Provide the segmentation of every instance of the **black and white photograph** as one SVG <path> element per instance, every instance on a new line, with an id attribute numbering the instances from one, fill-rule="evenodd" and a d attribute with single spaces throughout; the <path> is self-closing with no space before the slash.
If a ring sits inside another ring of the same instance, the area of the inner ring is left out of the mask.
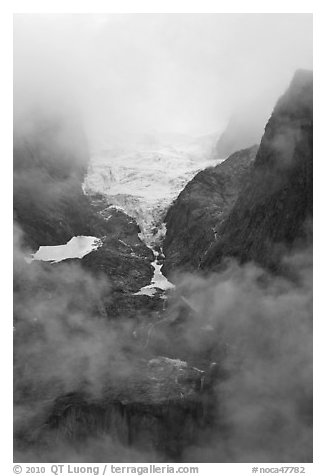
<path id="1" fill-rule="evenodd" d="M 303 468 L 313 460 L 313 13 L 108 13 L 14 13 L 13 22 L 13 461 L 26 475 L 28 464 L 67 464 L 90 464 L 99 463 L 183 465 L 185 474 L 202 463 L 250 463 L 257 475 L 259 465 Z"/>

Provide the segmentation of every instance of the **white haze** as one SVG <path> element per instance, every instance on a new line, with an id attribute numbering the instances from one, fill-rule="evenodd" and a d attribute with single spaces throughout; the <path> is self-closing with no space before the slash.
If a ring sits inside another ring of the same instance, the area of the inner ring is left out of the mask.
<path id="1" fill-rule="evenodd" d="M 204 277 L 196 274 L 178 276 L 178 286 L 165 320 L 171 323 L 179 314 L 180 298 L 185 298 L 194 311 L 192 319 L 188 319 L 177 346 L 162 326 L 149 327 L 145 324 L 145 332 L 139 340 L 134 338 L 135 323 L 129 319 L 105 319 L 101 311 L 104 301 L 110 296 L 109 283 L 104 275 L 96 278 L 76 263 L 64 263 L 58 266 L 42 267 L 38 261 L 28 266 L 23 259 L 27 252 L 22 247 L 22 231 L 16 226 L 14 232 L 14 275 L 17 283 L 14 297 L 17 326 L 15 334 L 15 424 L 18 432 L 35 426 L 35 422 L 44 420 L 55 398 L 82 389 L 86 390 L 96 399 L 115 392 L 112 381 L 120 385 L 131 378 L 142 386 L 143 376 L 139 371 L 139 356 L 147 357 L 148 361 L 156 356 L 158 342 L 166 349 L 170 348 L 169 357 L 183 360 L 182 349 L 185 345 L 189 356 L 211 346 L 218 361 L 228 374 L 228 378 L 217 382 L 213 392 L 228 432 L 224 436 L 219 425 L 199 430 L 197 445 L 184 447 L 183 460 L 195 462 L 310 462 L 312 453 L 311 403 L 312 399 L 312 284 L 311 249 L 284 258 L 296 274 L 297 282 L 293 283 L 279 276 L 272 276 L 252 263 L 241 267 L 231 260 L 224 272 Z M 91 435 L 78 454 L 71 443 L 63 440 L 53 431 L 48 449 L 34 445 L 30 451 L 16 452 L 16 461 L 79 461 L 83 462 L 116 461 L 158 461 L 158 455 L 152 452 L 138 454 L 130 447 L 118 442 L 111 434 L 100 432 L 96 438 Z M 228 350 L 222 359 L 218 349 L 226 346 Z M 144 335 L 151 343 L 144 353 Z"/>
<path id="2" fill-rule="evenodd" d="M 127 136 L 149 133 L 162 134 L 171 133 L 197 135 L 221 131 L 232 114 L 245 110 L 249 120 L 259 114 L 266 120 L 277 99 L 286 88 L 295 70 L 299 68 L 312 68 L 312 15 L 308 14 L 119 14 L 97 15 L 90 14 L 14 15 L 14 79 L 15 113 L 26 112 L 31 105 L 52 108 L 73 107 L 82 113 L 89 139 L 95 147 L 109 136 L 120 136 L 126 140 Z"/>

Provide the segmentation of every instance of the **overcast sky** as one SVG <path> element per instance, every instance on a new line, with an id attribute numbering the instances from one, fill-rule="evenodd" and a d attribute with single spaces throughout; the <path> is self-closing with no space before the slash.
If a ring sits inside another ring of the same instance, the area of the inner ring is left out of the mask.
<path id="1" fill-rule="evenodd" d="M 14 23 L 14 79 L 15 109 L 21 109 L 37 101 L 48 107 L 62 105 L 66 102 L 76 104 L 83 113 L 88 134 L 93 139 L 113 133 L 171 132 L 193 134 L 202 134 L 219 131 L 233 112 L 246 110 L 248 115 L 271 110 L 276 100 L 287 86 L 297 68 L 312 68 L 312 15 L 306 14 L 149 14 L 63 15 L 16 15 Z"/>

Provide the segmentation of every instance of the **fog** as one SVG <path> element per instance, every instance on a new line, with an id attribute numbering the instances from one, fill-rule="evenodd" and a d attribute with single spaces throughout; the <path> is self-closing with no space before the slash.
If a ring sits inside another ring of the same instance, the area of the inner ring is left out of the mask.
<path id="1" fill-rule="evenodd" d="M 178 292 L 187 297 L 197 308 L 197 318 L 186 331 L 191 347 L 204 345 L 198 342 L 199 329 L 209 324 L 215 349 L 224 343 L 227 349 L 225 358 L 221 362 L 227 377 L 216 384 L 215 396 L 218 401 L 221 423 L 226 423 L 228 430 L 222 439 L 219 430 L 204 432 L 200 439 L 201 444 L 186 450 L 184 457 L 190 461 L 213 462 L 236 462 L 309 461 L 312 456 L 312 251 L 308 249 L 302 253 L 294 254 L 285 258 L 286 263 L 292 267 L 297 279 L 296 285 L 280 277 L 271 276 L 259 267 L 251 264 L 240 266 L 232 260 L 222 274 L 213 274 L 208 278 L 187 275 L 180 278 Z"/>
<path id="2" fill-rule="evenodd" d="M 134 326 L 130 320 L 109 321 L 101 311 L 102 303 L 111 293 L 105 276 L 94 277 L 75 263 L 45 266 L 39 263 L 27 265 L 23 259 L 27 251 L 22 245 L 22 231 L 15 226 L 14 235 L 15 315 L 16 319 L 15 344 L 15 433 L 33 445 L 28 449 L 16 450 L 16 461 L 80 461 L 84 462 L 109 461 L 158 461 L 161 457 L 153 449 L 137 451 L 117 437 L 114 428 L 102 428 L 95 413 L 90 421 L 61 417 L 61 429 L 47 429 L 50 413 L 55 415 L 54 398 L 82 390 L 97 400 L 112 395 L 132 377 L 135 389 L 145 381 L 137 362 L 140 356 L 149 358 L 161 349 L 173 358 L 181 357 L 184 350 L 189 357 L 208 351 L 225 375 L 215 383 L 212 395 L 216 407 L 212 416 L 218 423 L 207 429 L 198 429 L 198 440 L 195 446 L 185 446 L 182 460 L 196 462 L 310 462 L 312 457 L 312 321 L 312 287 L 311 250 L 285 257 L 296 276 L 296 283 L 270 274 L 253 264 L 241 266 L 231 260 L 223 273 L 206 276 L 184 274 L 178 276 L 178 289 L 167 311 L 166 326 L 156 326 L 148 336 L 149 344 L 145 352 L 143 338 L 133 338 Z M 171 324 L 180 313 L 180 305 L 186 300 L 193 311 L 180 329 Z M 77 434 L 83 429 L 90 436 L 78 448 L 68 434 Z"/>
<path id="3" fill-rule="evenodd" d="M 248 121 L 261 115 L 263 127 L 277 99 L 286 88 L 297 68 L 312 68 L 312 14 L 120 14 L 98 15 L 89 14 L 33 15 L 14 15 L 14 80 L 15 114 L 28 111 L 29 107 L 64 108 L 73 108 L 81 113 L 90 142 L 95 146 L 110 135 L 181 133 L 194 135 L 220 132 L 234 113 L 246 114 Z"/>

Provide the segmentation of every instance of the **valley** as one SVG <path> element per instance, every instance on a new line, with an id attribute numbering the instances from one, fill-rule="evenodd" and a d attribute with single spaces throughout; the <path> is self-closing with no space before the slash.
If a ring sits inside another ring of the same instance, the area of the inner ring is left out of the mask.
<path id="1" fill-rule="evenodd" d="M 174 287 L 161 272 L 164 261 L 162 247 L 166 232 L 166 226 L 164 221 L 168 208 L 177 197 L 187 182 L 200 170 L 218 162 L 212 153 L 215 137 L 195 138 L 173 136 L 167 139 L 174 139 L 175 144 L 166 144 L 164 140 L 156 138 L 142 142 L 141 138 L 128 148 L 123 146 L 107 147 L 99 151 L 93 151 L 83 186 L 84 193 L 91 199 L 100 195 L 107 204 L 107 210 L 113 209 L 122 211 L 136 221 L 140 229 L 139 237 L 153 253 L 155 258 L 152 263 L 154 270 L 152 282 L 140 290 L 137 295 L 147 295 L 152 296 L 156 289 L 163 291 Z M 106 220 L 110 220 L 110 212 L 104 214 Z"/>
<path id="2" fill-rule="evenodd" d="M 15 135 L 14 164 L 14 393 L 15 417 L 14 440 L 16 461 L 136 461 L 176 462 L 281 461 L 293 460 L 307 462 L 312 460 L 312 383 L 311 360 L 312 330 L 311 242 L 312 197 L 312 73 L 299 70 L 273 110 L 260 144 L 235 152 L 223 161 L 212 154 L 216 137 L 139 140 L 127 146 L 109 139 L 100 149 L 88 151 L 80 123 L 72 130 L 72 118 L 35 116 L 30 130 Z"/>

